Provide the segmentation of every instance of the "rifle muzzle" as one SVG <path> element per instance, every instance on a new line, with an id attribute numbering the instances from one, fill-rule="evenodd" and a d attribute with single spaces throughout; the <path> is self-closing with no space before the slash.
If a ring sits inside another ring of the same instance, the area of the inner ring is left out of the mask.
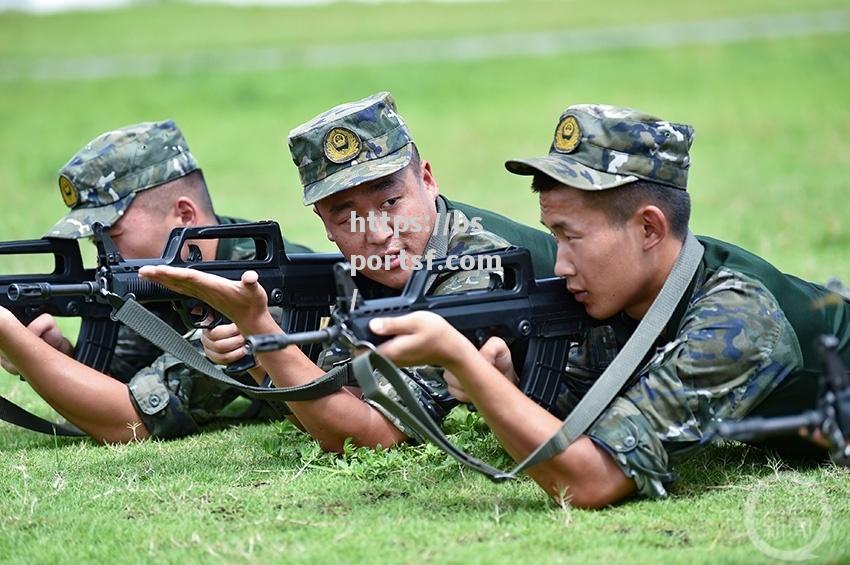
<path id="1" fill-rule="evenodd" d="M 46 283 L 10 284 L 7 290 L 7 295 L 10 301 L 15 301 L 31 299 L 40 300 L 60 296 L 95 296 L 99 289 L 99 284 L 88 281 L 76 284 L 54 284 Z"/>

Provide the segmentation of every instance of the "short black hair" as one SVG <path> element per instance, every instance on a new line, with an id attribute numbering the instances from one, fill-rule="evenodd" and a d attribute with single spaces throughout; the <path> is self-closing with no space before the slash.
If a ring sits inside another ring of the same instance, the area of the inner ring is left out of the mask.
<path id="1" fill-rule="evenodd" d="M 683 241 L 687 236 L 691 207 L 690 195 L 687 191 L 646 180 L 639 180 L 616 188 L 596 191 L 581 191 L 584 198 L 593 207 L 603 211 L 611 222 L 618 225 L 626 222 L 640 207 L 648 204 L 656 206 L 663 212 L 668 221 L 673 235 Z M 535 193 L 543 193 L 565 186 L 555 179 L 542 173 L 536 173 L 533 178 L 532 189 Z"/>
<path id="2" fill-rule="evenodd" d="M 185 196 L 193 199 L 205 214 L 215 215 L 213 204 L 201 169 L 197 169 L 188 174 L 158 186 L 153 187 L 137 194 L 134 204 L 142 206 L 152 213 L 164 214 L 178 197 Z"/>

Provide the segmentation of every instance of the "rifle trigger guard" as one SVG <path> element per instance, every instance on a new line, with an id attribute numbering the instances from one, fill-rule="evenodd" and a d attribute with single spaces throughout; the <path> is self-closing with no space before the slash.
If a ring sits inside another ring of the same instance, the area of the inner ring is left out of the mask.
<path id="1" fill-rule="evenodd" d="M 189 312 L 192 322 L 192 326 L 196 329 L 211 329 L 221 324 L 224 318 L 219 312 L 202 302 L 197 306 L 201 308 L 201 313 L 197 315 Z M 206 319 L 210 319 L 209 323 L 205 323 Z"/>

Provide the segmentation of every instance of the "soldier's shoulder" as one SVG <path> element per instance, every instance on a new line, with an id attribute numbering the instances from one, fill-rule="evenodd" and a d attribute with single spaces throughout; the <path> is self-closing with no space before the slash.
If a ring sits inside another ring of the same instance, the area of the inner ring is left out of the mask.
<path id="1" fill-rule="evenodd" d="M 510 246 L 510 242 L 498 235 L 485 229 L 477 218 L 470 218 L 460 210 L 454 209 L 449 211 L 451 231 L 449 235 L 448 254 L 457 255 L 465 253 L 473 253 L 482 251 L 500 249 Z"/>
<path id="2" fill-rule="evenodd" d="M 792 365 L 801 354 L 795 333 L 777 300 L 762 282 L 732 270 L 722 268 L 711 274 L 695 293 L 682 321 L 681 332 L 685 337 L 688 344 L 685 355 L 679 362 L 689 366 L 695 371 L 717 369 L 718 364 L 725 366 L 732 373 L 743 374 L 755 363 L 771 360 Z"/>

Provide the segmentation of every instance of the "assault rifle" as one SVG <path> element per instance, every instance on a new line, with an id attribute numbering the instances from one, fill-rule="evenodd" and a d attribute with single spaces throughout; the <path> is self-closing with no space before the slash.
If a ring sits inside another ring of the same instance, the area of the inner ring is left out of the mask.
<path id="1" fill-rule="evenodd" d="M 42 313 L 83 318 L 74 354 L 76 359 L 101 372 L 108 372 L 120 324 L 112 318 L 115 311 L 131 298 L 148 307 L 171 305 L 189 326 L 204 327 L 204 320 L 212 319 L 211 326 L 224 322 L 224 318 L 192 298 L 178 294 L 156 283 L 138 278 L 138 270 L 145 265 L 165 265 L 190 268 L 218 275 L 231 280 L 239 280 L 245 270 L 255 270 L 259 276 L 259 284 L 266 290 L 269 305 L 282 308 L 283 313 L 282 328 L 290 333 L 319 328 L 322 318 L 328 316 L 336 295 L 332 266 L 343 258 L 338 254 L 286 254 L 279 226 L 275 221 L 182 228 L 173 229 L 161 258 L 129 260 L 123 258 L 107 232 L 98 223 L 94 227 L 94 238 L 97 249 L 97 267 L 85 269 L 77 240 L 46 239 L 0 243 L 0 255 L 46 254 L 53 256 L 53 271 L 47 274 L 16 274 L 0 276 L 0 304 L 7 308 L 23 323 L 27 323 Z M 205 260 L 194 241 L 207 239 L 248 239 L 253 242 L 254 258 L 243 260 Z M 248 358 L 227 369 L 231 374 L 253 365 L 253 361 Z M 0 404 L 0 416 L 22 410 L 4 400 L 5 408 Z M 311 359 L 317 359 L 320 348 L 316 345 L 302 348 Z M 56 428 L 42 422 L 37 429 L 52 434 Z M 371 284 L 377 292 L 379 285 Z"/>
<path id="2" fill-rule="evenodd" d="M 547 409 L 553 409 L 561 387 L 563 372 L 567 364 L 570 348 L 586 328 L 595 323 L 566 290 L 564 280 L 556 278 L 535 280 L 529 252 L 525 249 L 511 248 L 503 251 L 486 253 L 491 265 L 496 257 L 500 263 L 502 272 L 489 271 L 489 283 L 485 289 L 435 295 L 430 293 L 452 274 L 452 264 L 447 260 L 434 260 L 431 266 L 414 272 L 400 296 L 374 299 L 366 299 L 351 275 L 349 264 L 341 263 L 334 266 L 337 288 L 336 304 L 332 314 L 333 325 L 321 330 L 296 334 L 270 334 L 249 336 L 247 349 L 252 352 L 272 351 L 292 345 L 301 345 L 319 342 L 337 343 L 351 350 L 362 347 L 372 348 L 390 338 L 372 333 L 368 326 L 372 318 L 401 316 L 416 311 L 429 311 L 439 314 L 478 347 L 491 336 L 503 337 L 509 344 L 527 346 L 523 361 L 515 362 L 522 377 L 521 388 L 525 394 Z M 480 264 L 478 260 L 469 263 Z"/>
<path id="3" fill-rule="evenodd" d="M 850 372 L 843 364 L 838 354 L 838 339 L 831 335 L 823 335 L 818 340 L 818 348 L 823 361 L 823 370 L 821 374 L 819 399 L 817 408 L 795 415 L 767 418 L 754 417 L 737 422 L 724 422 L 718 426 L 718 436 L 744 441 L 751 441 L 779 435 L 795 434 L 801 429 L 806 429 L 811 437 L 818 430 L 828 444 L 832 460 L 837 464 L 850 467 Z"/>
<path id="4" fill-rule="evenodd" d="M 144 305 L 171 304 L 189 327 L 212 327 L 226 320 L 193 298 L 181 295 L 159 284 L 139 278 L 138 271 L 144 265 L 163 265 L 192 268 L 237 281 L 246 270 L 255 270 L 259 276 L 258 282 L 267 292 L 269 306 L 281 307 L 284 312 L 284 328 L 292 332 L 318 327 L 322 316 L 327 316 L 335 297 L 332 266 L 343 258 L 338 254 L 286 254 L 279 226 L 275 221 L 264 222 L 181 228 L 173 230 L 160 258 L 125 260 L 103 227 L 96 224 L 93 232 L 98 252 L 96 269 L 84 269 L 76 240 L 43 239 L 0 244 L 0 254 L 48 253 L 54 255 L 54 270 L 51 274 L 0 275 L 0 302 L 25 324 L 43 312 L 59 316 L 81 317 L 83 321 L 75 355 L 78 360 L 99 371 L 108 369 L 117 326 L 109 314 L 129 297 Z M 238 260 L 211 260 L 202 258 L 194 240 L 251 239 L 255 251 L 254 258 Z"/>

